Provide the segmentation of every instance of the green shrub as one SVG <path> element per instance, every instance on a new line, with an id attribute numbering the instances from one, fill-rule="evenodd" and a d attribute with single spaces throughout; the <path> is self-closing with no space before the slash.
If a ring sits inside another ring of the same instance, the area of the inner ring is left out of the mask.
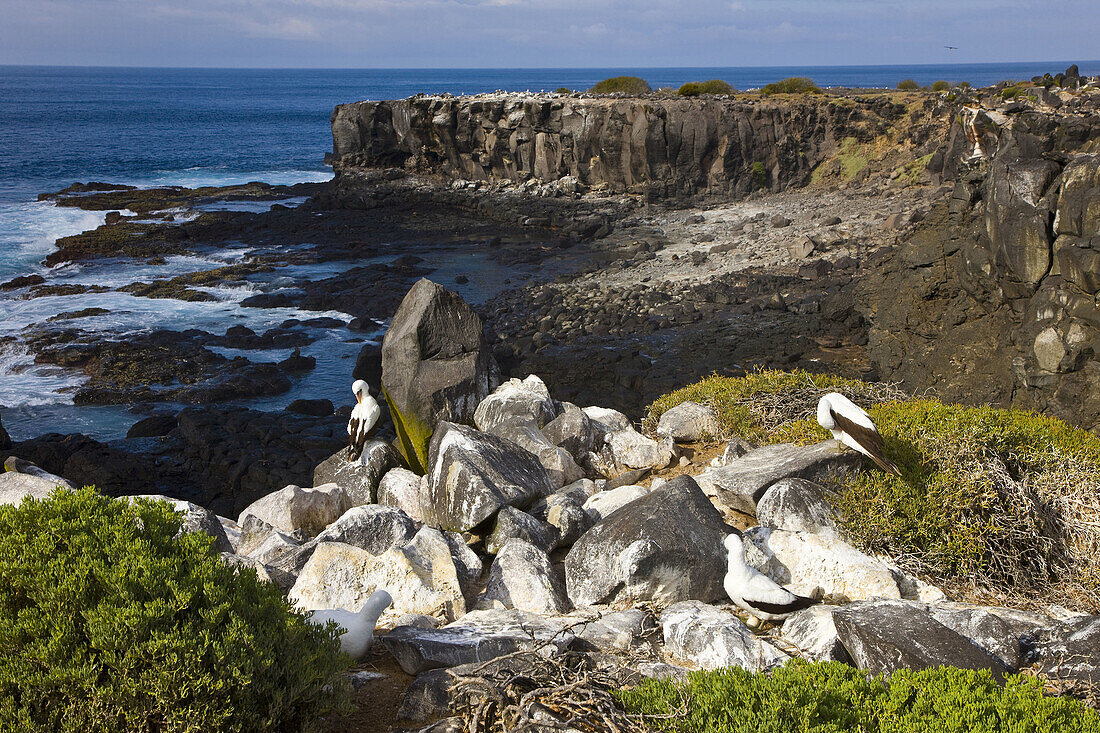
<path id="1" fill-rule="evenodd" d="M 735 668 L 690 673 L 686 683 L 653 680 L 617 694 L 628 712 L 645 716 L 644 722 L 653 729 L 681 733 L 838 733 L 849 731 L 856 733 L 978 733 L 1008 731 L 1033 731 L 1047 733 L 1097 733 L 1100 729 L 1100 715 L 1069 698 L 1046 697 L 1036 679 L 1011 675 L 1001 687 L 988 672 L 944 667 L 914 671 L 901 669 L 888 678 L 868 675 L 844 664 L 794 661 L 768 675 Z"/>
<path id="2" fill-rule="evenodd" d="M 797 94 L 802 93 L 810 93 L 815 94 L 822 93 L 822 90 L 816 86 L 812 79 L 805 77 L 789 77 L 778 82 L 770 83 L 764 86 L 761 90 L 763 94 L 768 95 L 783 93 Z"/>
<path id="3" fill-rule="evenodd" d="M 798 372 L 768 371 L 738 379 L 712 377 L 659 398 L 649 408 L 645 427 L 652 429 L 663 412 L 688 399 L 715 407 L 724 429 L 757 443 L 814 443 L 831 437 L 816 424 L 815 406 L 822 393 L 836 390 L 868 409 L 885 441 L 887 455 L 901 467 L 902 478 L 871 469 L 848 479 L 835 499 L 847 536 L 863 549 L 891 554 L 912 569 L 949 583 L 1037 593 L 1054 581 L 1068 597 L 1059 602 L 1090 606 L 1100 594 L 1100 496 L 1088 487 L 1100 486 L 1100 438 L 1059 420 L 1024 411 L 950 405 L 927 399 L 904 399 L 888 386 Z"/>
<path id="4" fill-rule="evenodd" d="M 574 92 L 571 88 L 565 87 L 560 87 L 555 90 L 555 93 L 559 94 L 568 95 Z"/>
<path id="5" fill-rule="evenodd" d="M 735 93 L 736 91 L 732 86 L 723 80 L 714 79 L 703 82 L 689 82 L 684 84 L 677 90 L 677 94 L 684 96 L 698 96 L 704 94 L 726 95 Z"/>
<path id="6" fill-rule="evenodd" d="M 1019 85 L 1015 85 L 1004 88 L 999 94 L 1005 99 L 1011 99 L 1017 97 L 1023 93 L 1023 87 Z"/>
<path id="7" fill-rule="evenodd" d="M 911 79 L 906 79 L 901 81 L 897 85 L 897 89 L 904 91 L 914 91 L 920 89 L 920 85 L 915 81 Z"/>
<path id="8" fill-rule="evenodd" d="M 964 89 L 968 89 L 972 86 L 969 82 L 965 81 L 961 81 L 956 85 L 960 88 Z"/>
<path id="9" fill-rule="evenodd" d="M 650 433 L 654 432 L 660 417 L 664 412 L 686 401 L 694 401 L 715 408 L 725 435 L 737 435 L 756 443 L 779 442 L 774 439 L 777 427 L 795 418 L 802 418 L 814 414 L 819 396 L 830 391 L 838 391 L 863 404 L 900 397 L 904 394 L 886 385 L 875 384 L 828 375 L 820 375 L 802 371 L 761 370 L 740 378 L 712 376 L 662 396 L 649 406 L 643 424 Z M 806 431 L 803 437 L 808 440 L 824 439 L 818 428 Z"/>
<path id="10" fill-rule="evenodd" d="M 767 187 L 768 181 L 768 173 L 765 164 L 760 161 L 754 161 L 752 165 L 752 180 L 755 188 L 763 188 Z"/>
<path id="11" fill-rule="evenodd" d="M 0 507 L 0 731 L 61 731 L 78 733 L 307 730 L 315 728 L 321 714 L 342 704 L 347 690 L 341 674 L 351 660 L 340 653 L 336 627 L 318 628 L 290 608 L 278 589 L 259 580 L 253 570 L 232 568 L 221 561 L 206 534 L 185 534 L 174 540 L 182 521 L 167 503 L 142 501 L 132 505 L 85 490 L 74 492 L 57 491 L 45 500 Z"/>
<path id="12" fill-rule="evenodd" d="M 621 93 L 632 95 L 648 94 L 652 91 L 650 85 L 643 79 L 633 76 L 619 76 L 600 81 L 590 88 L 589 92 L 598 94 Z"/>
<path id="13" fill-rule="evenodd" d="M 950 85 L 947 81 L 939 80 L 932 83 L 931 88 L 932 91 L 937 92 L 947 91 L 950 87 Z"/>

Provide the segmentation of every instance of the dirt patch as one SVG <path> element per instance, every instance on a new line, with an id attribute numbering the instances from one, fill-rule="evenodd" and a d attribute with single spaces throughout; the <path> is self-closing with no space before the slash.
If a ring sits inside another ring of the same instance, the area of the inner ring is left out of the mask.
<path id="1" fill-rule="evenodd" d="M 403 671 L 396 661 L 381 644 L 376 644 L 360 664 L 355 669 L 380 673 L 386 677 L 365 683 L 353 696 L 354 711 L 327 721 L 321 729 L 324 733 L 392 733 L 407 727 L 397 723 L 397 714 L 407 689 L 415 678 Z"/>

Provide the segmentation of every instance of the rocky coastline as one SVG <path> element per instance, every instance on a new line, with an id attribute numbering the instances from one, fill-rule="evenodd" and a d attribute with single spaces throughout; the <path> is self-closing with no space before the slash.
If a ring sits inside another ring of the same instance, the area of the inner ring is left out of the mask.
<path id="1" fill-rule="evenodd" d="M 58 304 L 57 311 L 0 341 L 30 351 L 36 364 L 81 375 L 72 397 L 78 406 L 128 406 L 134 420 L 125 439 L 100 440 L 82 434 L 0 435 L 4 502 L 62 485 L 95 485 L 108 496 L 163 495 L 184 502 L 194 525 L 214 535 L 227 561 L 253 568 L 299 602 L 319 608 L 354 604 L 396 566 L 405 574 L 382 644 L 411 683 L 400 713 L 411 724 L 445 716 L 451 682 L 487 661 L 481 654 L 578 651 L 642 676 L 679 678 L 689 669 L 733 665 L 764 671 L 792 657 L 846 661 L 871 672 L 949 663 L 1005 674 L 1029 667 L 1083 690 L 1099 683 L 1097 607 L 1014 609 L 960 602 L 890 558 L 859 551 L 840 534 L 822 496 L 865 466 L 827 446 L 756 446 L 719 432 L 709 408 L 689 403 L 640 432 L 645 407 L 662 395 L 711 374 L 738 377 L 766 367 L 889 382 L 958 403 L 1036 409 L 1096 433 L 1100 428 L 1100 80 L 1063 79 L 1063 84 L 903 93 L 832 90 L 820 96 L 667 98 L 578 95 L 486 95 L 343 104 L 332 113 L 334 180 L 320 185 L 142 189 L 90 182 L 43 196 L 57 204 L 107 213 L 103 227 L 59 240 L 45 264 L 130 268 L 142 278 L 113 284 L 29 275 L 0 284 L 6 298 Z M 826 600 L 760 637 L 724 602 L 721 537 L 744 529 L 752 564 L 779 581 Z M 202 306 L 227 302 L 270 316 L 264 327 L 98 328 L 114 311 L 79 299 L 104 295 Z M 381 430 L 358 463 L 343 459 L 352 377 L 386 388 Z M 339 392 L 308 387 L 324 368 L 339 373 Z M 355 587 L 331 583 L 333 573 L 362 577 Z M 915 634 L 936 640 L 930 648 L 912 644 Z M 273 410 L 270 398 L 302 395 Z"/>

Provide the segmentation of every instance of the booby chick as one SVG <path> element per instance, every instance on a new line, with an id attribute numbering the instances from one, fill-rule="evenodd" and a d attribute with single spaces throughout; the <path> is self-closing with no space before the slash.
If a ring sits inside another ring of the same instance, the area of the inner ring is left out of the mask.
<path id="1" fill-rule="evenodd" d="M 841 394 L 833 392 L 825 395 L 819 400 L 817 412 L 818 423 L 833 434 L 841 451 L 841 445 L 846 445 L 872 459 L 882 470 L 901 476 L 900 468 L 885 456 L 883 439 L 866 412 Z"/>
<path id="2" fill-rule="evenodd" d="M 361 658 L 373 644 L 375 627 L 381 614 L 392 604 L 392 598 L 387 591 L 379 589 L 374 592 L 358 612 L 354 612 L 343 609 L 323 609 L 311 611 L 308 621 L 319 626 L 325 626 L 330 620 L 335 622 L 345 630 L 340 637 L 341 650 L 355 659 Z"/>
<path id="3" fill-rule="evenodd" d="M 726 537 L 724 544 L 728 554 L 728 564 L 723 586 L 731 600 L 758 620 L 781 621 L 790 614 L 821 602 L 820 600 L 798 595 L 782 587 L 770 578 L 749 565 L 745 561 L 743 538 L 735 533 Z"/>
<path id="4" fill-rule="evenodd" d="M 361 454 L 367 440 L 372 435 L 381 413 L 378 403 L 369 393 L 367 383 L 362 380 L 356 380 L 351 387 L 356 398 L 357 404 L 353 410 L 347 428 L 349 438 L 348 461 L 357 460 Z"/>

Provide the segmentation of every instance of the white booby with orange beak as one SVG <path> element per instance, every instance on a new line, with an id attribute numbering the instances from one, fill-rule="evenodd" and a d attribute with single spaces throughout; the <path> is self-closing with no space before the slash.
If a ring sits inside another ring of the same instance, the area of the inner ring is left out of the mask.
<path id="1" fill-rule="evenodd" d="M 356 380 L 351 387 L 356 398 L 357 404 L 353 409 L 347 428 L 349 438 L 348 461 L 357 460 L 361 454 L 367 440 L 372 434 L 381 414 L 380 408 L 377 402 L 369 393 L 367 383 L 362 380 Z"/>

